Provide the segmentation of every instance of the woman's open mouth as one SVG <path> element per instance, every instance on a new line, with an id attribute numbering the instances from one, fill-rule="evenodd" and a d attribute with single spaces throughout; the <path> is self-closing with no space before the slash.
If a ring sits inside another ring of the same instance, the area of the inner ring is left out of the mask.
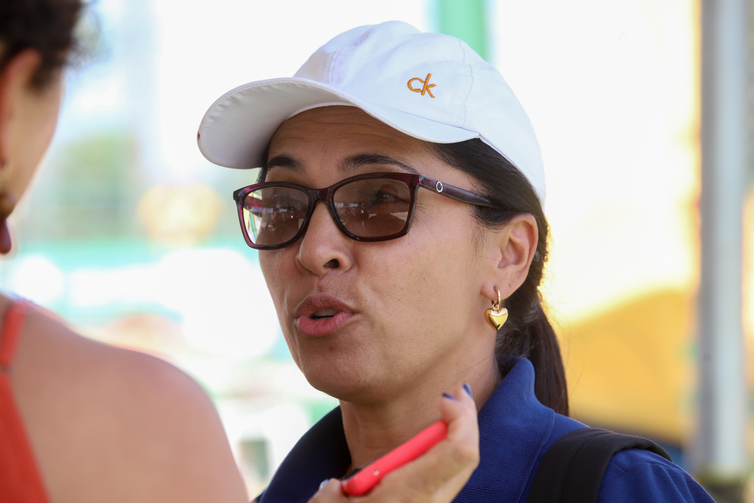
<path id="1" fill-rule="evenodd" d="M 350 308 L 343 302 L 336 298 L 325 294 L 318 294 L 307 297 L 297 308 L 296 313 L 295 322 L 303 336 L 315 337 L 327 335 L 335 331 L 354 315 Z"/>
<path id="2" fill-rule="evenodd" d="M 337 311 L 333 309 L 328 309 L 324 310 L 321 310 L 314 313 L 309 317 L 312 319 L 328 319 L 338 314 L 338 311 Z"/>

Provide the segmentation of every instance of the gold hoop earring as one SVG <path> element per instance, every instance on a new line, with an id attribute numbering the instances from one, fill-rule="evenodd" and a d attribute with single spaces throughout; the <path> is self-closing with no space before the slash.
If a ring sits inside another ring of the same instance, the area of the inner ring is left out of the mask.
<path id="1" fill-rule="evenodd" d="M 497 300 L 492 302 L 492 308 L 485 309 L 485 318 L 487 322 L 494 330 L 498 331 L 505 323 L 508 317 L 508 310 L 505 308 L 501 308 L 501 296 L 499 291 L 495 286 L 495 290 L 497 294 Z"/>

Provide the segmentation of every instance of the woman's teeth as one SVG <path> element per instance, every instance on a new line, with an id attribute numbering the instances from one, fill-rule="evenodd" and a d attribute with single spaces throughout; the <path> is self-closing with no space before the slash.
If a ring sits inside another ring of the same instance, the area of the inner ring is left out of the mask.
<path id="1" fill-rule="evenodd" d="M 314 319 L 325 318 L 329 318 L 336 315 L 339 312 L 333 309 L 326 309 L 324 310 L 316 311 L 316 312 L 312 314 L 311 318 Z"/>

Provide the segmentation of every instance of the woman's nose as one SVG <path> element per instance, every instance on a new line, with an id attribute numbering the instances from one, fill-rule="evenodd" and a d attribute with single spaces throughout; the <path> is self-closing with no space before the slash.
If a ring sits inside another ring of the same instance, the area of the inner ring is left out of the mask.
<path id="1" fill-rule="evenodd" d="M 300 270 L 314 274 L 321 277 L 333 270 L 348 270 L 354 261 L 350 250 L 351 240 L 343 234 L 337 226 L 323 201 L 317 201 L 304 236 L 299 242 L 299 248 L 296 257 L 296 263 Z"/>

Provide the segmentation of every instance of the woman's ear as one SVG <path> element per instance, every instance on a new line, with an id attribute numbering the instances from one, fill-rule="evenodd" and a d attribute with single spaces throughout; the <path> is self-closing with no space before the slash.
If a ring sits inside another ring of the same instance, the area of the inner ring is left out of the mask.
<path id="1" fill-rule="evenodd" d="M 522 285 L 528 274 L 530 266 L 536 252 L 538 241 L 538 228 L 536 220 L 532 214 L 521 214 L 512 218 L 504 228 L 498 231 L 490 231 L 487 244 L 490 248 L 491 256 L 496 257 L 491 263 L 488 279 L 484 282 L 482 294 L 491 300 L 497 300 L 495 289 L 499 290 L 502 298 L 507 298 Z"/>

